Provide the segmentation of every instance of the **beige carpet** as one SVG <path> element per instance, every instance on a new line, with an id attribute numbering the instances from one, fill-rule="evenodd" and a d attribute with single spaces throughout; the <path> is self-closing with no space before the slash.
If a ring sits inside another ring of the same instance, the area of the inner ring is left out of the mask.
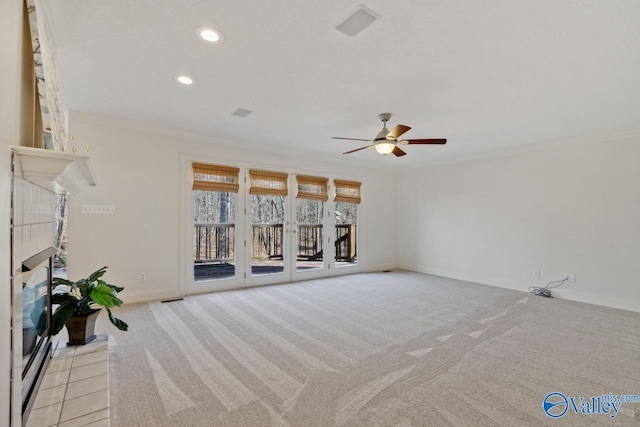
<path id="1" fill-rule="evenodd" d="M 571 409 L 560 419 L 550 419 L 541 407 L 547 393 L 558 391 L 573 397 L 640 393 L 640 314 L 555 299 L 545 299 L 514 291 L 406 272 L 355 275 L 189 297 L 182 302 L 133 304 L 117 312 L 129 324 L 131 331 L 123 333 L 110 328 L 110 390 L 112 426 L 415 426 L 640 425 L 640 403 L 624 403 L 614 420 L 605 414 L 575 414 Z"/>

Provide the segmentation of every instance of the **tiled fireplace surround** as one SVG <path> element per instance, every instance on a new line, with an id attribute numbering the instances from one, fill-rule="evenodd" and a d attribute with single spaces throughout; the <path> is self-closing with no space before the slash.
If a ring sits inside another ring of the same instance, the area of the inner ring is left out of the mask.
<path id="1" fill-rule="evenodd" d="M 108 344 L 106 336 L 101 336 L 93 343 L 83 347 L 66 347 L 64 342 L 53 342 L 53 357 L 50 362 L 35 399 L 27 426 L 108 426 Z M 13 427 L 20 427 L 24 424 L 21 416 L 22 366 L 22 261 L 52 246 L 55 238 L 55 227 L 56 195 L 21 178 L 20 163 L 16 158 L 14 165 L 12 240 L 12 277 L 13 295 L 12 338 L 13 344 L 11 417 Z"/>
<path id="2" fill-rule="evenodd" d="M 24 278 L 22 272 L 22 261 L 52 246 L 54 242 L 56 197 L 53 193 L 43 189 L 21 178 L 20 161 L 14 157 L 14 167 L 12 205 L 13 209 L 11 233 L 12 245 L 11 255 L 12 281 L 12 334 L 11 395 L 11 413 L 12 427 L 18 427 L 22 425 L 21 409 L 22 403 L 22 353 L 23 349 L 22 334 L 23 321 L 22 294 Z"/>

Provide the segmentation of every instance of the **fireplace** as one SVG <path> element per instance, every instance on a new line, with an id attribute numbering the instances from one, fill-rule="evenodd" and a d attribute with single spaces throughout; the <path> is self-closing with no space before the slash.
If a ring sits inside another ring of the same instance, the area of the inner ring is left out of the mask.
<path id="1" fill-rule="evenodd" d="M 57 251 L 53 246 L 23 261 L 22 266 L 22 356 L 21 360 L 22 372 L 22 407 L 23 419 L 26 419 L 49 359 L 51 347 L 50 323 L 51 325 L 52 257 Z"/>
<path id="2" fill-rule="evenodd" d="M 52 257 L 60 243 L 62 214 L 58 215 L 56 209 L 59 195 L 75 194 L 86 186 L 96 185 L 88 156 L 27 147 L 16 147 L 12 148 L 11 230 L 10 237 L 11 255 L 10 270 L 11 274 L 10 307 L 10 339 L 11 343 L 9 380 L 10 406 L 10 426 L 26 425 L 29 413 L 51 354 L 52 340 L 50 334 Z M 0 395 L 5 393 L 0 386 Z"/>
<path id="3" fill-rule="evenodd" d="M 52 257 L 58 250 L 54 248 L 56 225 L 56 194 L 32 183 L 22 178 L 22 171 L 18 157 L 14 154 L 12 163 L 13 171 L 11 206 L 11 297 L 11 371 L 10 384 L 11 408 L 10 417 L 12 426 L 25 425 L 51 355 L 52 339 L 50 332 L 51 310 Z"/>

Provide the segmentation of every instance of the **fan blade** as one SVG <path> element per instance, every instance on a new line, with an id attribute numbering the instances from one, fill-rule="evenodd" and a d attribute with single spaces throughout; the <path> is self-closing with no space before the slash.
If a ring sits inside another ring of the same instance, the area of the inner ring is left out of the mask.
<path id="1" fill-rule="evenodd" d="M 337 137 L 332 137 L 331 139 L 347 140 L 360 141 L 364 141 L 371 142 L 371 140 L 369 139 L 361 139 L 355 138 Z"/>
<path id="2" fill-rule="evenodd" d="M 348 154 L 362 150 L 366 149 L 367 148 L 375 146 L 373 145 L 368 145 L 363 147 L 362 147 L 349 151 L 342 153 L 343 154 Z"/>
<path id="3" fill-rule="evenodd" d="M 411 127 L 410 127 L 400 124 L 395 127 L 386 135 L 386 139 L 391 140 L 395 140 L 402 135 L 411 129 Z"/>
<path id="4" fill-rule="evenodd" d="M 448 139 L 412 139 L 410 140 L 403 140 L 399 142 L 404 145 L 409 144 L 446 144 L 447 140 Z"/>
<path id="5" fill-rule="evenodd" d="M 406 155 L 406 152 L 405 152 L 398 147 L 396 146 L 392 152 L 396 157 L 400 157 Z"/>

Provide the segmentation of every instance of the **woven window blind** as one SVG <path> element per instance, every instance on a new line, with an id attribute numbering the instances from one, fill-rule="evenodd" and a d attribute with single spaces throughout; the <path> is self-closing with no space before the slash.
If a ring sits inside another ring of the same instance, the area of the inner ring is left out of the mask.
<path id="1" fill-rule="evenodd" d="M 324 201 L 328 201 L 328 193 L 327 189 L 328 185 L 328 178 L 301 175 L 296 176 L 297 186 L 297 191 L 296 198 Z"/>
<path id="2" fill-rule="evenodd" d="M 237 193 L 239 189 L 239 168 L 233 167 L 207 164 L 197 163 L 193 162 L 193 190 L 220 191 Z"/>
<path id="3" fill-rule="evenodd" d="M 260 170 L 255 170 L 249 170 L 250 180 L 250 194 L 254 194 L 284 196 L 288 196 L 288 188 L 287 184 L 288 174 L 284 173 Z"/>
<path id="4" fill-rule="evenodd" d="M 339 202 L 344 202 L 356 204 L 361 204 L 361 190 L 360 192 L 361 183 L 354 181 L 334 180 L 335 190 L 335 194 L 334 201 Z"/>

